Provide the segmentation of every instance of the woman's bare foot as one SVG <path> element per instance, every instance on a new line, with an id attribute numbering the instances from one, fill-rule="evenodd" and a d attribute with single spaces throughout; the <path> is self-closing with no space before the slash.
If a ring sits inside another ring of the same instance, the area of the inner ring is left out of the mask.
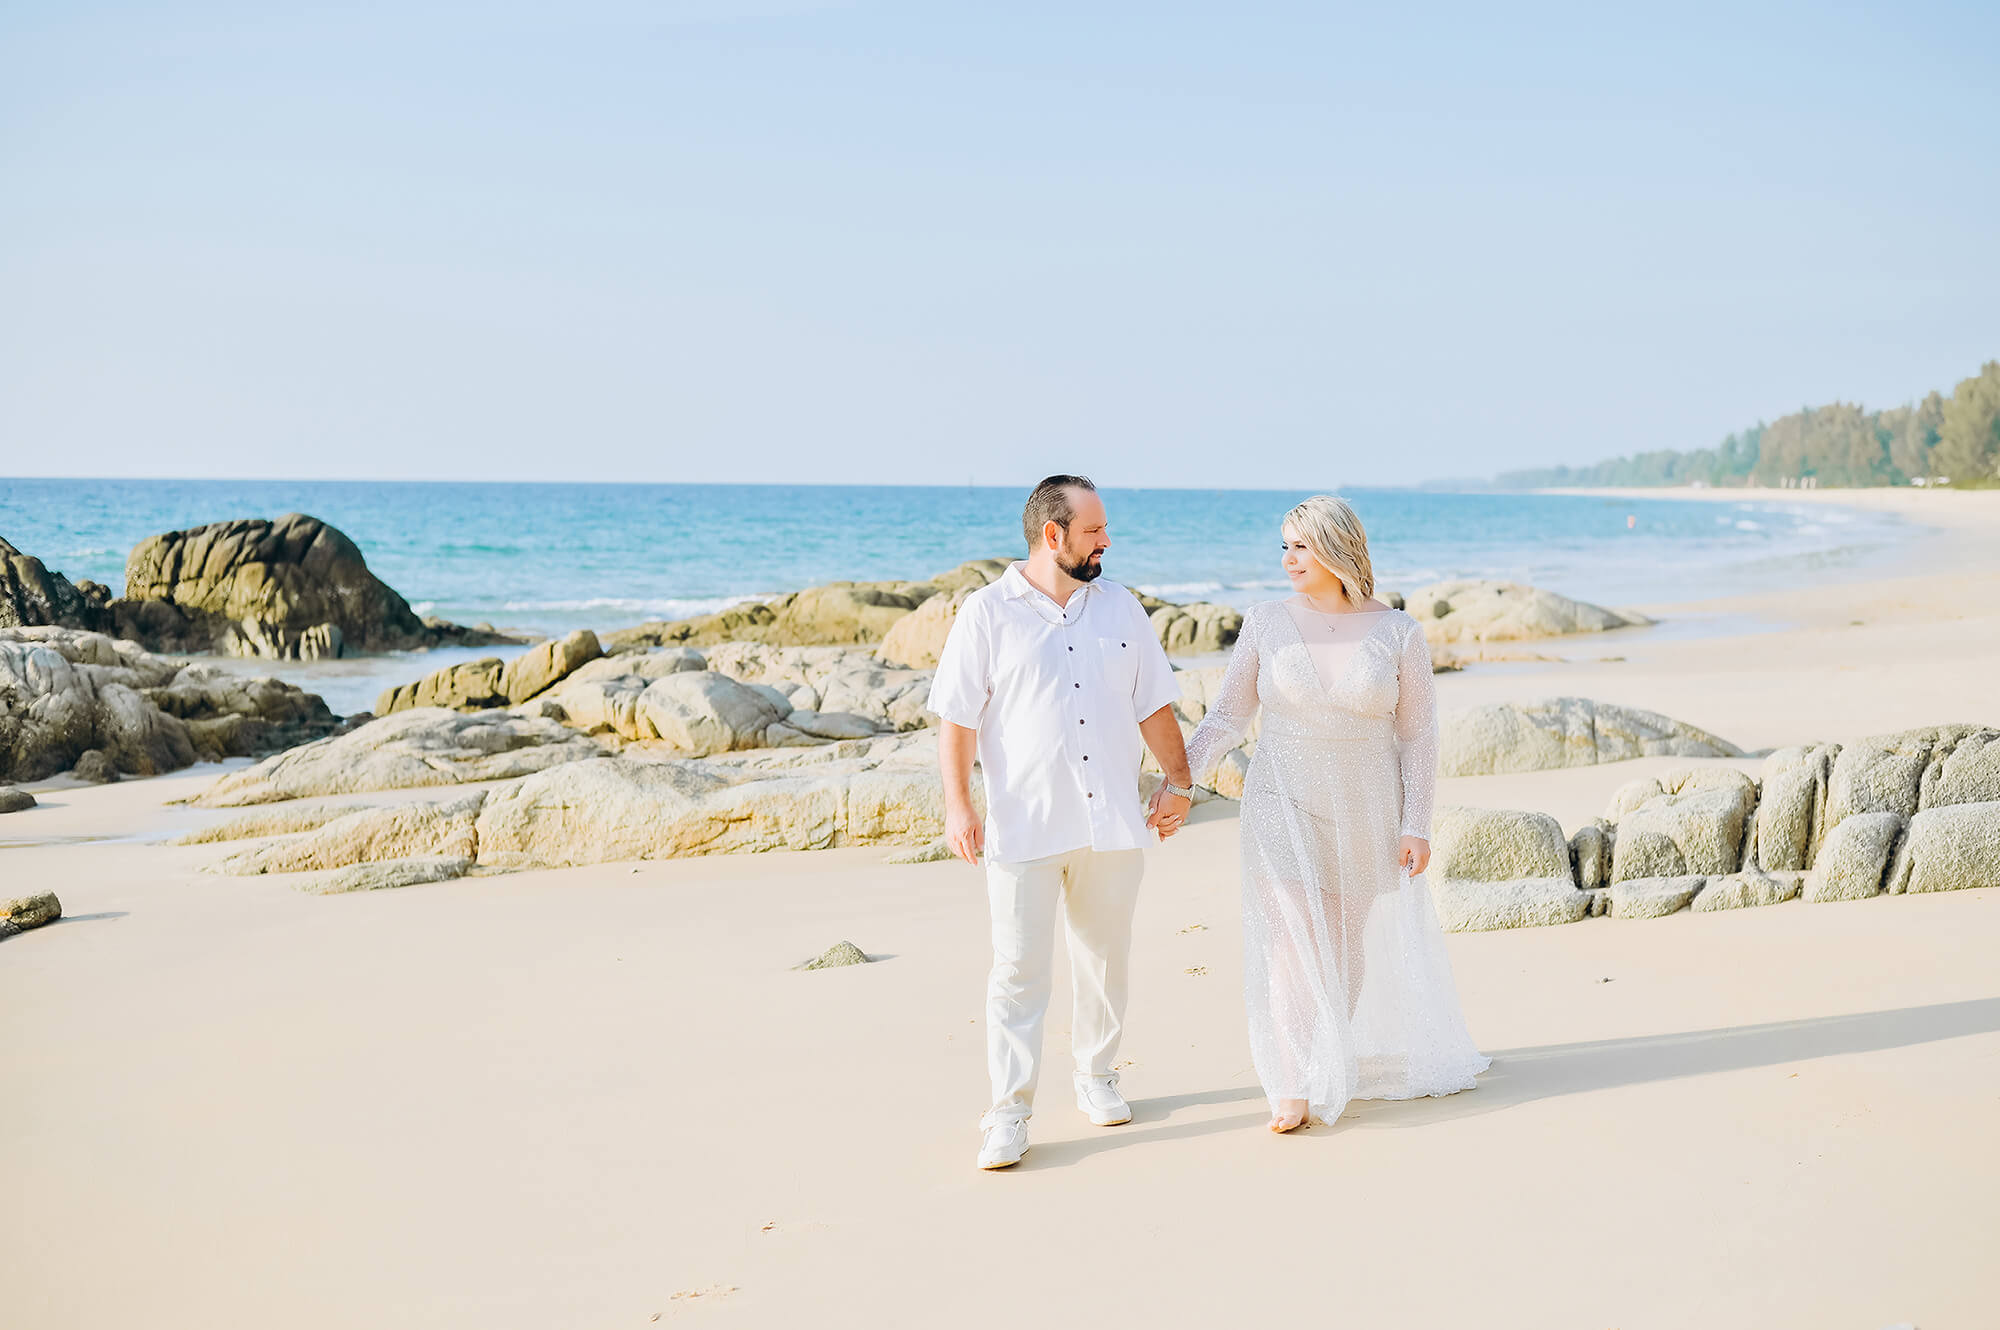
<path id="1" fill-rule="evenodd" d="M 1305 1124 L 1309 1111 L 1309 1104 L 1306 1100 L 1287 1099 L 1279 1101 L 1277 1110 L 1273 1115 L 1269 1124 L 1269 1129 L 1277 1134 L 1291 1131 Z"/>

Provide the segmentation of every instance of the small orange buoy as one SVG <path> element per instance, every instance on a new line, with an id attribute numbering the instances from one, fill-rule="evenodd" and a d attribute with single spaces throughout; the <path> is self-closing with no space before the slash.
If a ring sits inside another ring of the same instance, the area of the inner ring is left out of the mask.
<path id="1" fill-rule="evenodd" d="M 1636 528 L 1636 516 L 1628 514 L 1627 521 L 1628 530 Z"/>

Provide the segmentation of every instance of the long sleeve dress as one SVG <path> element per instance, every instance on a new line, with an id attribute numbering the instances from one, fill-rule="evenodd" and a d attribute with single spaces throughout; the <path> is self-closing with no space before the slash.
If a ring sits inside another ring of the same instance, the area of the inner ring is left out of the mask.
<path id="1" fill-rule="evenodd" d="M 1431 660 L 1420 624 L 1400 609 L 1326 615 L 1297 598 L 1255 605 L 1247 614 L 1217 696 L 1188 745 L 1194 779 L 1205 784 L 1222 756 L 1240 742 L 1261 707 L 1261 732 L 1244 781 L 1240 825 L 1247 1013 L 1254 1066 L 1275 1112 L 1280 1099 L 1306 1100 L 1314 1117 L 1332 1123 L 1351 1099 L 1394 1099 L 1447 1094 L 1468 1088 L 1491 1061 L 1479 1053 L 1466 1027 L 1428 886 L 1399 863 L 1399 836 L 1428 838 L 1435 788 L 1437 725 Z"/>

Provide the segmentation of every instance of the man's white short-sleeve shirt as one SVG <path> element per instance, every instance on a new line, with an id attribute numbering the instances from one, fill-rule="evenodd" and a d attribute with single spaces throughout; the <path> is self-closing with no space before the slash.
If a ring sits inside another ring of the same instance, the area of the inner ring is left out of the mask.
<path id="1" fill-rule="evenodd" d="M 986 853 L 990 862 L 1015 863 L 1086 848 L 1109 850 L 1139 849 L 1151 841 L 1136 785 L 1144 747 L 1136 724 L 1179 697 L 1178 683 L 1141 604 L 1125 587 L 1099 578 L 1078 588 L 1064 607 L 1028 582 L 1017 561 L 998 580 L 966 597 L 947 636 L 929 695 L 929 708 L 944 720 L 976 731 L 987 796 Z"/>

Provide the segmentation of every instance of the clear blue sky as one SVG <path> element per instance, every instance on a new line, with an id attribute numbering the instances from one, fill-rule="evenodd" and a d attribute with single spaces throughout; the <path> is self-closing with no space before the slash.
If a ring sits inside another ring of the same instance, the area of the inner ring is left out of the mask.
<path id="1" fill-rule="evenodd" d="M 106 4 L 17 0 L 0 8 L 0 474 L 1003 483 L 1074 467 L 1113 485 L 1311 486 L 1406 482 L 1662 447 L 1702 447 L 1755 420 L 1835 398 L 1889 406 L 1951 384 L 2000 350 L 2000 5 L 1472 5 L 1468 6 L 681 3 Z"/>

